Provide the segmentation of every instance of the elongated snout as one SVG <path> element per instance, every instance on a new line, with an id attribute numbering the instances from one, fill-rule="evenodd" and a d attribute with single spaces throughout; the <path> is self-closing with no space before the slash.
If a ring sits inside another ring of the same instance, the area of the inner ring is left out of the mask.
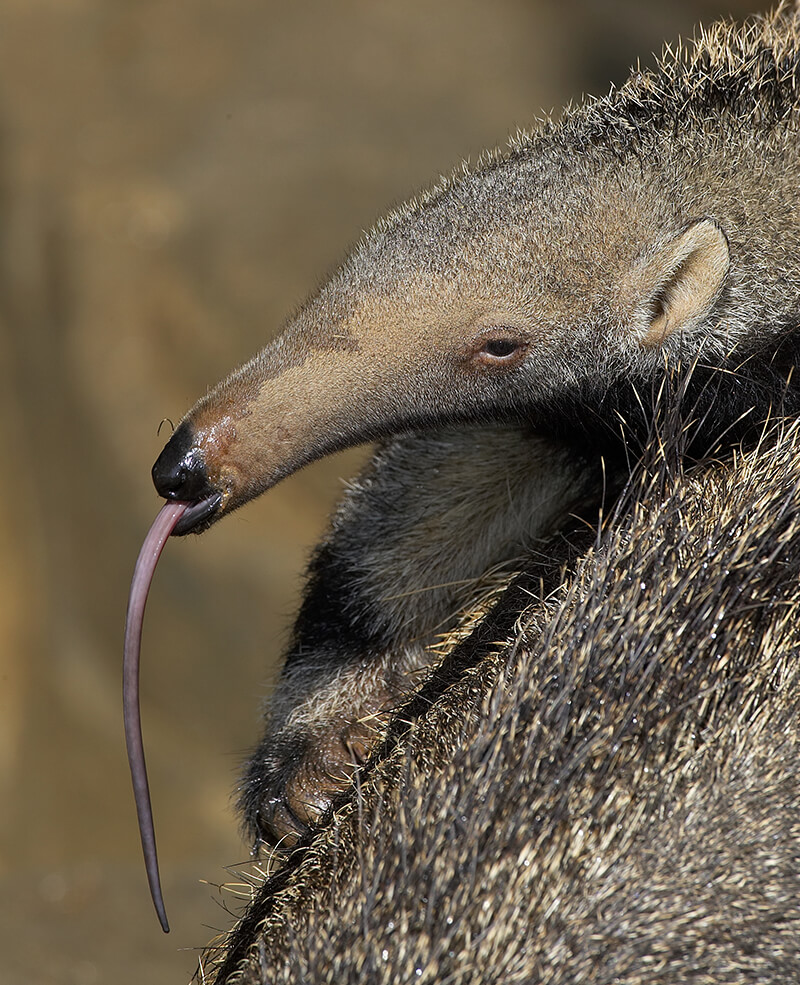
<path id="1" fill-rule="evenodd" d="M 153 479 L 158 493 L 167 500 L 191 504 L 175 527 L 174 533 L 199 532 L 316 459 L 351 446 L 411 430 L 469 421 L 486 422 L 505 416 L 515 407 L 515 385 L 525 397 L 529 389 L 527 374 L 520 372 L 529 346 L 529 332 L 502 309 L 458 292 L 462 283 L 434 277 L 398 277 L 398 284 L 363 284 L 361 268 L 357 265 L 343 269 L 301 310 L 273 342 L 203 396 L 187 414 L 154 464 Z M 391 255 L 385 262 L 393 270 Z"/>

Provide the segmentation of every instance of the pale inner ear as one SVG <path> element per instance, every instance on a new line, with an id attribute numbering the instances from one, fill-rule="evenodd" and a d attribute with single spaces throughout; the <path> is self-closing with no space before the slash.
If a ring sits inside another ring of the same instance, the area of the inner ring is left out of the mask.
<path id="1" fill-rule="evenodd" d="M 656 256 L 650 259 L 646 266 L 638 322 L 644 330 L 639 342 L 644 346 L 657 346 L 676 331 L 690 329 L 699 323 L 707 315 L 723 288 L 730 266 L 730 255 L 727 237 L 719 225 L 713 220 L 706 218 L 696 222 L 660 249 Z"/>

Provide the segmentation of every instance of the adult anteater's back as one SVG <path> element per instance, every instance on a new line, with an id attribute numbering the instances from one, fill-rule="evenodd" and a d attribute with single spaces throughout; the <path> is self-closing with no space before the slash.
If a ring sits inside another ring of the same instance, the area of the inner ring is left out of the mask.
<path id="1" fill-rule="evenodd" d="M 662 462 L 649 472 L 626 514 L 616 518 L 554 595 L 524 607 L 509 643 L 488 654 L 442 693 L 405 733 L 328 827 L 261 891 L 234 935 L 222 982 L 473 982 L 779 983 L 800 980 L 800 776 L 798 762 L 800 519 L 800 437 L 793 426 L 780 429 L 751 453 L 682 476 Z M 519 583 L 490 618 L 496 631 L 521 608 Z M 451 655 L 463 665 L 489 648 L 480 632 Z"/>

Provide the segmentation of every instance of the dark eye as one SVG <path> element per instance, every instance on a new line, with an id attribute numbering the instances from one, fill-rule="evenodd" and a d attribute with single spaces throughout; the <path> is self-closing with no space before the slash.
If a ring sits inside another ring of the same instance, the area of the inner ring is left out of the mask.
<path id="1" fill-rule="evenodd" d="M 488 337 L 478 342 L 479 347 L 473 351 L 472 359 L 473 363 L 490 369 L 509 370 L 518 366 L 524 359 L 527 349 L 525 342 L 516 337 L 499 335 L 492 337 Z"/>
<path id="2" fill-rule="evenodd" d="M 489 339 L 482 346 L 481 352 L 491 357 L 498 359 L 502 359 L 510 356 L 518 350 L 520 344 L 510 339 Z"/>

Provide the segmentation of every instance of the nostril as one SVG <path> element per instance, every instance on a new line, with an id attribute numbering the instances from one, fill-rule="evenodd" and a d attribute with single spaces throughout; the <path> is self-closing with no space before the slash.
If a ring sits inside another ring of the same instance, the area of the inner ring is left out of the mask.
<path id="1" fill-rule="evenodd" d="M 210 484 L 201 452 L 195 445 L 190 427 L 184 422 L 174 433 L 160 454 L 152 469 L 153 482 L 159 495 L 167 499 L 196 502 L 212 494 L 214 491 Z"/>

